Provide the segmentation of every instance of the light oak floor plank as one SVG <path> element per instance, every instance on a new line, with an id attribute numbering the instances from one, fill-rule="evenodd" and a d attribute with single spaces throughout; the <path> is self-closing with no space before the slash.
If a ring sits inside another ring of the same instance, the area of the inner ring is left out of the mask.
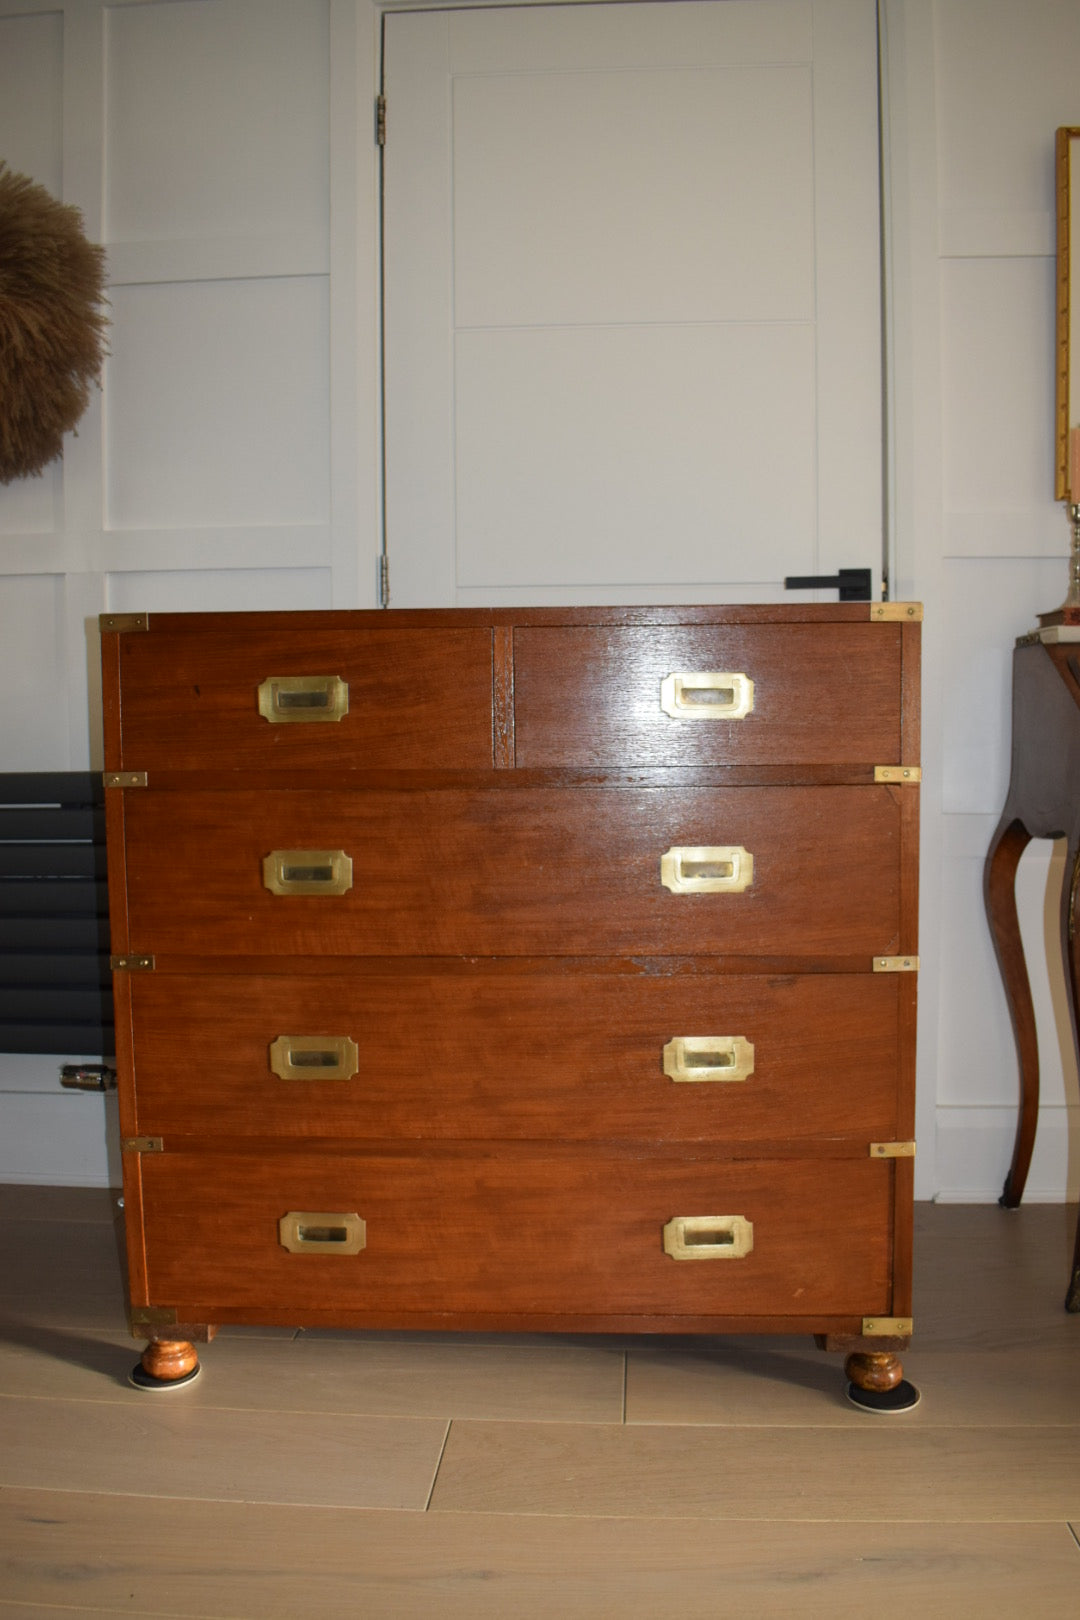
<path id="1" fill-rule="evenodd" d="M 175 1394 L 187 1410 L 224 1409 L 529 1420 L 622 1423 L 625 1356 L 612 1350 L 549 1344 L 518 1348 L 479 1342 L 430 1344 L 358 1338 L 350 1342 L 312 1341 L 306 1336 L 276 1344 L 249 1338 L 219 1339 L 200 1349 L 205 1371 L 190 1387 Z M 0 1336 L 0 1389 L 9 1395 L 51 1400 L 115 1401 L 141 1411 L 149 1397 L 129 1385 L 128 1375 L 142 1347 L 125 1335 L 82 1335 L 30 1328 Z"/>
<path id="2" fill-rule="evenodd" d="M 695 1424 L 836 1425 L 865 1429 L 868 1417 L 844 1397 L 843 1357 L 818 1351 L 810 1341 L 757 1338 L 667 1342 L 656 1340 L 627 1349 L 626 1419 L 631 1424 Z M 968 1425 L 999 1426 L 1005 1418 L 1010 1426 L 1080 1425 L 1080 1336 L 1075 1345 L 1062 1337 L 1049 1348 L 1038 1346 L 998 1350 L 978 1348 L 926 1352 L 914 1347 L 904 1357 L 904 1374 L 921 1391 L 921 1403 L 901 1420 L 906 1427 Z"/>
<path id="3" fill-rule="evenodd" d="M 421 1510 L 428 1501 L 445 1438 L 446 1423 L 433 1419 L 284 1412 L 199 1410 L 186 1401 L 187 1390 L 148 1395 L 142 1403 L 36 1400 L 0 1395 L 0 1484 L 19 1487 L 288 1503 L 324 1504 Z"/>
<path id="4" fill-rule="evenodd" d="M 230 1616 L 223 1615 L 211 1617 L 181 1614 L 174 1610 L 169 1612 L 112 1608 L 60 1607 L 35 1603 L 9 1602 L 0 1596 L 0 1620 L 114 1620 L 122 1615 L 125 1620 L 233 1620 Z"/>
<path id="5" fill-rule="evenodd" d="M 1065 1620 L 1075 1617 L 1080 1550 L 1064 1525 L 744 1523 L 722 1534 L 713 1522 L 681 1517 L 656 1524 L 641 1520 L 367 1512 L 23 1491 L 0 1494 L 0 1546 L 4 1546 L 4 1594 L 12 1601 L 81 1606 L 91 1613 L 194 1616 L 201 1620 L 292 1620 L 310 1615 L 320 1620 L 663 1620 L 776 1620 L 789 1615 L 834 1620 L 973 1620 L 986 1614 Z"/>
<path id="6" fill-rule="evenodd" d="M 4 1319 L 44 1325 L 56 1324 L 81 1328 L 124 1329 L 126 1320 L 122 1229 L 110 1222 L 55 1220 L 36 1222 L 22 1219 L 0 1224 L 0 1310 Z"/>
<path id="7" fill-rule="evenodd" d="M 87 1223 L 111 1224 L 115 1218 L 118 1195 L 114 1189 L 0 1183 L 0 1221 L 6 1224 L 14 1220 L 60 1220 Z"/>
<path id="8" fill-rule="evenodd" d="M 931 1516 L 942 1521 L 1026 1520 L 1063 1522 L 1080 1514 L 1080 1458 L 1075 1431 L 1068 1428 L 974 1428 L 912 1429 L 901 1420 L 867 1417 L 862 1429 L 779 1428 L 627 1427 L 455 1423 L 449 1436 L 431 1505 L 437 1511 L 709 1517 L 720 1519 L 918 1520 Z"/>
<path id="9" fill-rule="evenodd" d="M 916 1206 L 914 1337 L 912 1354 L 941 1349 L 1071 1346 L 1080 1353 L 1080 1316 L 1063 1310 L 1077 1223 L 1077 1206 L 1033 1205 L 1010 1211 L 995 1205 L 960 1206 L 921 1204 Z"/>

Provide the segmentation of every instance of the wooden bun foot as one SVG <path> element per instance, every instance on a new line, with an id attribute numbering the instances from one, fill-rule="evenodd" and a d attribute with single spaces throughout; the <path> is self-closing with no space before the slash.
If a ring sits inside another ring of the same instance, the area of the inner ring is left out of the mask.
<path id="1" fill-rule="evenodd" d="M 856 1352 L 849 1355 L 845 1363 L 845 1373 L 850 1381 L 846 1391 L 848 1399 L 863 1410 L 875 1413 L 890 1414 L 909 1411 L 919 1403 L 920 1393 L 912 1384 L 903 1379 L 901 1358 L 890 1352 Z"/>
<path id="2" fill-rule="evenodd" d="M 147 1391 L 162 1391 L 175 1389 L 190 1383 L 199 1375 L 201 1368 L 194 1345 L 187 1341 L 151 1341 L 146 1347 L 140 1361 L 129 1375 L 129 1382 L 136 1388 Z"/>

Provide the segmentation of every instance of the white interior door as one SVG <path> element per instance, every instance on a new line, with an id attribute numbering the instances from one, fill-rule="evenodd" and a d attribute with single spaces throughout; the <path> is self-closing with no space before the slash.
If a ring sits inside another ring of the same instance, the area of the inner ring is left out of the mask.
<path id="1" fill-rule="evenodd" d="M 709 0 L 705 3 L 585 5 L 388 14 L 384 22 L 387 543 L 393 605 L 777 599 L 786 574 L 834 573 L 842 566 L 869 566 L 877 582 L 882 564 L 880 299 L 876 20 L 875 0 Z"/>

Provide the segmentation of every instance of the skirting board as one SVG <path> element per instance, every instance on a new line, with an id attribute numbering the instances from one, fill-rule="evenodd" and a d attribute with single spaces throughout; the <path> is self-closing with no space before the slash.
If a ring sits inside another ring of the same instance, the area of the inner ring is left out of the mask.
<path id="1" fill-rule="evenodd" d="M 14 1183 L 95 1187 L 119 1186 L 121 1180 L 118 1149 L 119 1141 L 115 1095 L 60 1091 L 58 1081 L 56 1094 L 0 1092 L 0 1183 Z"/>
<path id="2" fill-rule="evenodd" d="M 1001 1107 L 945 1107 L 937 1109 L 936 1178 L 939 1187 L 935 1195 L 938 1202 L 973 1203 L 997 1202 L 1011 1161 L 1017 1121 L 1017 1109 Z M 1041 1108 L 1031 1168 L 1024 1196 L 1024 1202 L 1059 1203 L 1080 1198 L 1080 1106 L 1057 1104 Z"/>

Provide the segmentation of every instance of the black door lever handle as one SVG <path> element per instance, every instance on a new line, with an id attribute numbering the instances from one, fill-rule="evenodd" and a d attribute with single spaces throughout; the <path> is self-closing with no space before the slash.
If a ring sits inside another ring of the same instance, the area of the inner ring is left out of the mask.
<path id="1" fill-rule="evenodd" d="M 787 577 L 784 582 L 785 588 L 793 590 L 816 589 L 839 589 L 839 601 L 870 601 L 872 597 L 872 576 L 870 568 L 841 569 L 836 576 L 809 576 Z"/>

